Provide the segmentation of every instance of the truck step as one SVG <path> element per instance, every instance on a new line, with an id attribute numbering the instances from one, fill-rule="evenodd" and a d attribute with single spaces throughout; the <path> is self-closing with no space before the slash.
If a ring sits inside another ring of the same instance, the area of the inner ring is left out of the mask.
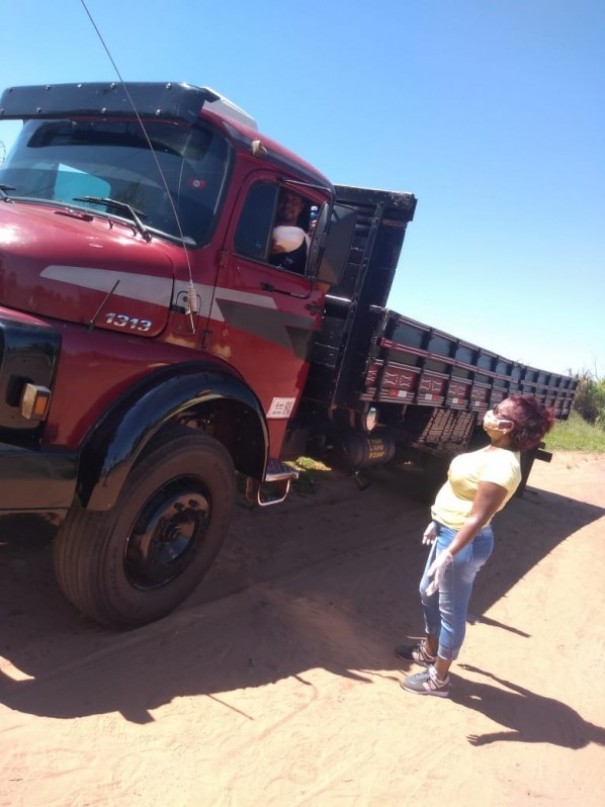
<path id="1" fill-rule="evenodd" d="M 251 502 L 262 507 L 280 503 L 285 500 L 289 492 L 291 481 L 299 477 L 299 472 L 279 460 L 270 458 L 267 464 L 264 482 L 248 477 L 246 484 L 246 498 Z"/>

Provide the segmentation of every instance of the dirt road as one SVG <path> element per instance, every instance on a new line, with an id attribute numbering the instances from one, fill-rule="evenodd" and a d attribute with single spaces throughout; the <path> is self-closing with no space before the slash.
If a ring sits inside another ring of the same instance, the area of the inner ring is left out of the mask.
<path id="1" fill-rule="evenodd" d="M 515 500 L 495 523 L 498 548 L 477 582 L 465 647 L 454 674 L 451 699 L 422 698 L 402 692 L 398 683 L 406 669 L 393 655 L 392 646 L 422 627 L 416 589 L 425 553 L 419 539 L 428 510 L 407 497 L 400 480 L 383 474 L 362 494 L 348 479 L 329 476 L 311 496 L 294 496 L 283 506 L 251 512 L 240 506 L 225 549 L 203 585 L 178 611 L 160 622 L 130 633 L 111 633 L 83 619 L 62 597 L 53 582 L 48 538 L 22 525 L 16 536 L 0 540 L 0 806 L 82 805 L 256 807 L 403 805 L 518 805 L 539 801 L 551 805 L 601 805 L 605 803 L 605 585 L 605 458 L 560 453 L 551 464 L 537 463 L 524 498 Z"/>

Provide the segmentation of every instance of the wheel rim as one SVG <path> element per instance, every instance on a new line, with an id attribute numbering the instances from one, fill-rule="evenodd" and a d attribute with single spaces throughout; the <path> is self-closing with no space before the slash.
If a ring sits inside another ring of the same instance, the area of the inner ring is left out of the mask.
<path id="1" fill-rule="evenodd" d="M 149 498 L 137 516 L 127 541 L 124 562 L 126 575 L 131 584 L 140 589 L 154 589 L 165 585 L 180 575 L 189 565 L 203 543 L 210 522 L 211 510 L 210 495 L 198 479 L 180 478 L 165 485 Z"/>

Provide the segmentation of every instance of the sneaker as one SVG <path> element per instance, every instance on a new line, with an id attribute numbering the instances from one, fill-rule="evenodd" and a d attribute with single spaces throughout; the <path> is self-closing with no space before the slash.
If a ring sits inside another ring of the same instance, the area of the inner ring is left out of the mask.
<path id="1" fill-rule="evenodd" d="M 438 678 L 436 670 L 434 666 L 429 666 L 427 670 L 411 675 L 405 677 L 400 685 L 405 691 L 421 695 L 431 695 L 441 697 L 448 697 L 449 693 L 449 683 L 450 679 L 449 674 L 444 681 Z"/>
<path id="2" fill-rule="evenodd" d="M 399 657 L 407 660 L 411 660 L 427 667 L 435 662 L 436 656 L 430 653 L 426 639 L 422 639 L 414 645 L 400 645 L 395 648 L 395 654 Z"/>

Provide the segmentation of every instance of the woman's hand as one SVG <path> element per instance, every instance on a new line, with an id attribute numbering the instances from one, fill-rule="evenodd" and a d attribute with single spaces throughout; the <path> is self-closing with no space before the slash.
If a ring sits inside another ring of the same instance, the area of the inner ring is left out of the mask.
<path id="1" fill-rule="evenodd" d="M 422 545 L 432 545 L 434 542 L 437 535 L 437 524 L 433 521 L 431 521 L 425 530 L 422 537 Z"/>

